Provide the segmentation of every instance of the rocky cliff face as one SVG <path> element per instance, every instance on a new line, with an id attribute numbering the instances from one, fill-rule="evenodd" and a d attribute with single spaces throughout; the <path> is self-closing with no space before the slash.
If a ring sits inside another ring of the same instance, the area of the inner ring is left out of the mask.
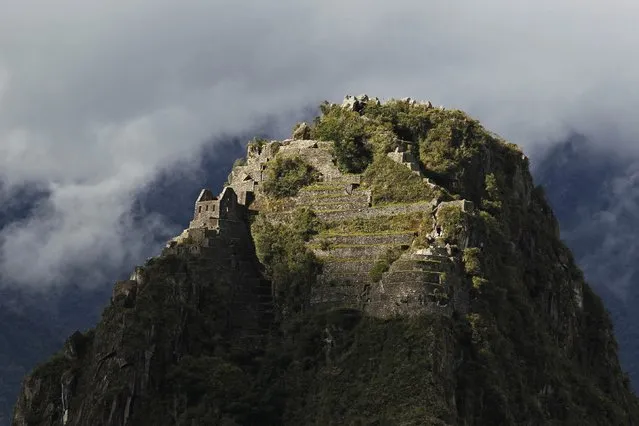
<path id="1" fill-rule="evenodd" d="M 592 293 L 559 236 L 558 226 L 540 188 L 533 186 L 526 157 L 514 146 L 491 134 L 466 115 L 408 99 L 383 103 L 365 96 L 347 98 L 343 105 L 324 104 L 315 123 L 297 126 L 291 140 L 250 142 L 246 158 L 237 162 L 219 199 L 210 194 L 197 201 L 193 226 L 171 242 L 163 254 L 135 271 L 130 280 L 115 284 L 113 302 L 94 331 L 73 334 L 61 352 L 26 378 L 14 415 L 14 425 L 204 425 L 357 424 L 510 425 L 566 424 L 631 425 L 639 416 L 639 407 L 620 368 L 609 318 L 597 296 Z"/>

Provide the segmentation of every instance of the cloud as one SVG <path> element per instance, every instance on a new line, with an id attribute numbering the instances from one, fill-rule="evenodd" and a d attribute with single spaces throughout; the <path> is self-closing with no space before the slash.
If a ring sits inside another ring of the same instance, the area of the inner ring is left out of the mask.
<path id="1" fill-rule="evenodd" d="M 82 265 L 121 265 L 141 256 L 145 242 L 169 225 L 157 217 L 140 224 L 130 218 L 135 192 L 176 163 L 196 164 L 199 148 L 219 134 L 233 134 L 250 128 L 270 113 L 281 117 L 282 128 L 289 129 L 295 112 L 326 99 L 339 102 L 345 93 L 367 93 L 385 98 L 409 96 L 467 110 L 493 130 L 532 151 L 575 130 L 598 137 L 614 135 L 616 147 L 634 153 L 632 138 L 639 97 L 632 91 L 639 83 L 639 63 L 633 54 L 639 38 L 635 30 L 639 9 L 632 1 L 539 1 L 524 5 L 503 0 L 440 2 L 362 0 L 350 1 L 295 2 L 291 0 L 242 2 L 191 0 L 158 3 L 147 0 L 88 2 L 74 0 L 34 3 L 0 0 L 0 178 L 7 189 L 0 193 L 3 203 L 26 183 L 46 188 L 49 195 L 28 218 L 7 225 L 1 233 L 0 268 L 3 278 L 38 287 L 66 280 L 70 271 Z"/>
<path id="2" fill-rule="evenodd" d="M 580 263 L 588 278 L 600 286 L 605 286 L 619 297 L 625 298 L 631 290 L 639 275 L 636 266 L 636 260 L 639 256 L 639 245 L 636 238 L 636 227 L 639 222 L 639 160 L 621 166 L 616 175 L 602 182 L 597 195 L 600 205 L 597 209 L 581 212 L 573 223 L 577 225 L 564 236 L 569 240 L 574 240 L 574 244 L 585 244 L 586 249 L 582 248 Z"/>

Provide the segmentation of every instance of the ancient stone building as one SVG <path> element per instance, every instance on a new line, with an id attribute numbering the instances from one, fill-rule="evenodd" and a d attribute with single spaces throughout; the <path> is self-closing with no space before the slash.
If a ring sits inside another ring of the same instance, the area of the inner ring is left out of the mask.
<path id="1" fill-rule="evenodd" d="M 194 217 L 189 226 L 191 228 L 198 228 L 219 229 L 221 221 L 229 220 L 234 221 L 241 220 L 243 215 L 240 211 L 241 210 L 236 193 L 231 187 L 225 187 L 221 194 L 217 197 L 213 196 L 212 192 L 207 189 L 203 189 L 197 199 L 195 204 Z"/>
<path id="2" fill-rule="evenodd" d="M 175 237 L 168 242 L 163 252 L 165 254 L 180 254 L 187 253 L 200 255 L 212 252 L 217 243 L 213 241 L 220 235 L 227 239 L 242 238 L 247 233 L 247 229 L 245 200 L 240 200 L 232 187 L 226 186 L 218 196 L 214 196 L 210 190 L 203 188 L 195 202 L 193 220 L 190 221 L 189 227 L 182 232 L 179 236 Z M 242 195 L 246 196 L 246 192 Z"/>

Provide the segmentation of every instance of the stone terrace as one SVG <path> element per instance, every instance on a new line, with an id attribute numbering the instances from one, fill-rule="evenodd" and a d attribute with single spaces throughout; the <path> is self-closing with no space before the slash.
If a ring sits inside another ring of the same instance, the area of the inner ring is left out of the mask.
<path id="1" fill-rule="evenodd" d="M 374 225 L 366 232 L 351 232 L 347 229 L 340 232 L 323 232 L 308 243 L 308 247 L 322 261 L 322 269 L 311 291 L 311 306 L 350 307 L 364 309 L 379 317 L 426 311 L 447 314 L 452 312 L 454 293 L 441 276 L 454 268 L 445 251 L 432 249 L 428 252 L 412 248 L 418 229 L 398 230 L 376 230 Z M 390 224 L 396 215 L 425 212 L 432 215 L 439 200 L 430 200 L 414 203 L 372 206 L 372 191 L 360 186 L 361 175 L 341 173 L 332 161 L 331 142 L 302 140 L 286 141 L 278 145 L 268 144 L 258 150 L 249 150 L 246 166 L 236 167 L 231 176 L 231 187 L 244 185 L 248 175 L 258 183 L 262 181 L 266 163 L 278 156 L 298 156 L 320 172 L 322 181 L 301 189 L 296 196 L 275 202 L 266 200 L 256 185 L 256 200 L 260 213 L 270 221 L 284 223 L 289 221 L 292 214 L 297 208 L 310 208 L 325 224 L 340 223 L 353 219 L 372 221 L 388 218 Z M 388 251 L 403 253 L 382 276 L 381 282 L 373 282 L 371 271 L 379 260 L 386 258 Z M 416 174 L 421 174 L 414 158 L 406 151 L 389 152 L 389 158 L 407 167 Z"/>
<path id="2" fill-rule="evenodd" d="M 455 276 L 455 266 L 445 249 L 441 248 L 429 248 L 406 253 L 393 263 L 388 271 L 384 273 L 380 282 L 375 284 L 371 290 L 371 300 L 366 309 L 375 316 L 385 318 L 397 315 L 416 315 L 426 312 L 448 315 L 452 314 L 454 303 L 454 292 L 451 283 L 447 281 L 451 276 Z"/>

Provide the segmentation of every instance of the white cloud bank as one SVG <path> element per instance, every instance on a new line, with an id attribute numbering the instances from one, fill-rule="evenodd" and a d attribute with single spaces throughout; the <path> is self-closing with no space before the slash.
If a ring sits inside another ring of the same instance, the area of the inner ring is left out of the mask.
<path id="1" fill-rule="evenodd" d="M 0 268 L 2 279 L 40 288 L 66 280 L 70 271 L 98 264 L 118 267 L 140 256 L 149 238 L 165 226 L 160 219 L 149 219 L 143 227 L 133 226 L 129 216 L 135 191 L 176 161 L 189 161 L 212 135 L 245 130 L 268 112 L 285 115 L 325 99 L 338 102 L 345 93 L 367 93 L 385 98 L 409 96 L 467 110 L 493 130 L 529 149 L 561 138 L 573 129 L 595 136 L 609 135 L 613 128 L 617 148 L 634 152 L 635 114 L 639 107 L 639 60 L 634 53 L 639 42 L 639 4 L 628 1 L 543 0 L 525 3 L 502 0 L 437 2 L 363 0 L 307 2 L 281 0 L 276 2 L 189 0 L 166 2 L 139 0 L 33 2 L 0 0 L 0 178 L 6 185 L 0 202 L 6 202 L 13 189 L 27 182 L 47 188 L 51 195 L 29 218 L 9 225 L 0 235 Z"/>

